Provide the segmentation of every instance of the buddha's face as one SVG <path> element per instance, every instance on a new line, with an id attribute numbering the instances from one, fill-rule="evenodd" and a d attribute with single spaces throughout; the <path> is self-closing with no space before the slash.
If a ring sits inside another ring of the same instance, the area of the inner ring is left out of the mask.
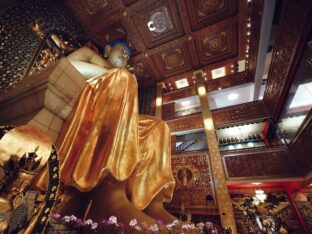
<path id="1" fill-rule="evenodd" d="M 116 67 L 122 68 L 126 66 L 128 62 L 129 58 L 129 55 L 127 50 L 124 46 L 120 45 L 117 44 L 116 46 L 112 47 L 108 56 L 108 60 Z"/>

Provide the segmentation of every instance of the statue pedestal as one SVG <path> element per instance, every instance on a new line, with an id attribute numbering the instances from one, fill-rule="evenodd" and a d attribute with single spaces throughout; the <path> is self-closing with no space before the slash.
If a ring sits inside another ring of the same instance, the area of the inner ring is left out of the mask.
<path id="1" fill-rule="evenodd" d="M 62 58 L 61 60 L 39 73 L 28 77 L 27 79 L 20 81 L 17 85 L 6 90 L 0 94 L 0 125 L 13 125 L 17 126 L 27 124 L 37 126 L 49 135 L 53 143 L 56 141 L 61 130 L 63 124 L 77 101 L 82 90 L 86 84 L 85 78 L 70 64 L 67 58 Z"/>

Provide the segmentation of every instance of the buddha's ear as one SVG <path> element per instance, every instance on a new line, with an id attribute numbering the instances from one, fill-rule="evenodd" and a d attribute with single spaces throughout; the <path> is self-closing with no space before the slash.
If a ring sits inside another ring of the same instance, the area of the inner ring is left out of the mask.
<path id="1" fill-rule="evenodd" d="M 105 46 L 104 57 L 108 57 L 109 54 L 111 50 L 111 46 L 109 45 L 107 45 Z"/>

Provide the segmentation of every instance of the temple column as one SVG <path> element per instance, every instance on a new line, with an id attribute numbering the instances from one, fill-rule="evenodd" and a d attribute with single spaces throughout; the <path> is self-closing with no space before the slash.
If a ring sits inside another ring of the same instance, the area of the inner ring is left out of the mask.
<path id="1" fill-rule="evenodd" d="M 209 153 L 209 159 L 210 171 L 212 176 L 213 186 L 215 196 L 214 199 L 219 210 L 220 217 L 222 226 L 225 228 L 230 226 L 232 233 L 236 234 L 237 233 L 232 204 L 231 200 L 226 183 L 226 179 L 222 164 L 221 157 L 219 149 L 217 137 L 216 137 L 214 125 L 208 101 L 206 89 L 203 76 L 201 70 L 194 72 L 195 78 L 196 76 L 197 89 L 200 100 L 202 111 L 202 115 L 204 124 L 204 128 L 208 145 Z"/>
<path id="2" fill-rule="evenodd" d="M 162 89 L 164 84 L 162 83 L 164 82 L 159 82 L 158 84 L 157 82 L 156 95 L 156 100 L 155 117 L 156 117 L 160 119 L 162 119 Z"/>

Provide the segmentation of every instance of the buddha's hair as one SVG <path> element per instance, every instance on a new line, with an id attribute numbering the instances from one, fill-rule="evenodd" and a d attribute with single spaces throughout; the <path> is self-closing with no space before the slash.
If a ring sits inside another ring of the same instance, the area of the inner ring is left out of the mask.
<path id="1" fill-rule="evenodd" d="M 126 41 L 115 39 L 117 40 L 113 40 L 108 43 L 109 46 L 112 47 L 113 47 L 119 44 L 120 45 L 122 45 L 128 52 L 129 57 L 131 57 L 132 51 L 132 50 L 129 45 Z"/>

